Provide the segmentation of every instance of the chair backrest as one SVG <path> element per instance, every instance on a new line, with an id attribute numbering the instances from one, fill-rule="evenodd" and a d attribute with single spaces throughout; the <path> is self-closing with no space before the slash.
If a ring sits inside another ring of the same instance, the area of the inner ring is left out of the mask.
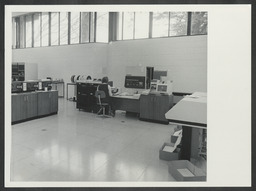
<path id="1" fill-rule="evenodd" d="M 101 90 L 97 90 L 95 93 L 95 97 L 96 97 L 99 104 L 101 105 L 101 99 L 107 98 L 106 97 L 106 96 L 105 92 Z"/>
<path id="2" fill-rule="evenodd" d="M 101 90 L 97 90 L 95 93 L 95 97 L 98 97 L 96 98 L 100 97 L 100 99 L 106 98 L 106 96 L 105 92 Z"/>

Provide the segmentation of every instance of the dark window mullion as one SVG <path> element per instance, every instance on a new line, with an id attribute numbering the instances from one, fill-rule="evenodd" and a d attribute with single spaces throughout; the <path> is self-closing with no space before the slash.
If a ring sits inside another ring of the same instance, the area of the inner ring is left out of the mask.
<path id="1" fill-rule="evenodd" d="M 48 13 L 49 17 L 48 15 L 49 21 L 48 19 L 49 31 L 48 29 L 49 34 L 48 38 L 49 42 L 49 46 L 51 46 L 51 12 Z"/>
<path id="2" fill-rule="evenodd" d="M 170 12 L 168 12 L 168 38 L 170 35 L 170 22 L 171 16 Z"/>
<path id="3" fill-rule="evenodd" d="M 71 33 L 70 34 L 71 28 L 71 12 L 68 12 L 68 45 L 70 45 Z"/>
<path id="4" fill-rule="evenodd" d="M 153 12 L 150 12 L 149 15 L 149 38 L 152 38 L 153 24 Z"/>
<path id="5" fill-rule="evenodd" d="M 95 12 L 94 15 L 94 42 L 96 42 L 96 34 L 97 26 L 96 28 L 97 22 L 97 12 Z"/>
<path id="6" fill-rule="evenodd" d="M 192 23 L 191 25 L 192 19 L 192 13 L 190 12 L 188 12 L 187 26 L 187 34 L 188 36 L 191 35 L 191 29 Z"/>
<path id="7" fill-rule="evenodd" d="M 91 35 L 91 14 L 93 13 L 89 12 L 89 24 L 88 22 L 89 26 L 89 33 L 88 38 L 89 36 L 89 44 L 91 41 L 90 37 Z"/>
<path id="8" fill-rule="evenodd" d="M 16 48 L 20 48 L 20 17 L 16 17 L 18 18 L 15 18 L 16 26 Z"/>

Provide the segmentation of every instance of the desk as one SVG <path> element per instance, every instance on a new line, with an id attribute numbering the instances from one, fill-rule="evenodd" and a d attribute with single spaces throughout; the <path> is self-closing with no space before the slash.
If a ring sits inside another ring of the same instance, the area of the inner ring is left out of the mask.
<path id="1" fill-rule="evenodd" d="M 207 129 L 207 94 L 202 92 L 196 92 L 189 96 L 184 98 L 165 114 L 166 119 L 173 124 L 182 125 L 183 131 L 182 140 L 182 144 L 181 159 L 190 160 L 190 157 L 194 158 L 198 156 L 198 152 L 199 136 L 201 129 Z"/>
<path id="2" fill-rule="evenodd" d="M 67 86 L 67 96 L 66 94 L 67 98 L 67 101 L 69 99 L 68 94 L 68 86 L 71 85 L 76 86 L 78 84 L 74 83 L 68 83 L 66 84 Z"/>
<path id="3" fill-rule="evenodd" d="M 138 113 L 140 113 L 140 102 L 139 100 L 140 96 L 125 96 L 118 95 L 110 97 L 112 105 L 112 109 L 115 110 L 121 110 L 129 112 Z"/>
<path id="4" fill-rule="evenodd" d="M 65 92 L 65 83 L 62 81 L 52 81 L 52 85 L 56 85 L 56 89 L 55 87 L 54 90 L 58 90 L 58 84 L 62 84 L 62 95 L 58 95 L 58 97 L 64 98 Z M 59 90 L 58 92 L 60 92 Z"/>

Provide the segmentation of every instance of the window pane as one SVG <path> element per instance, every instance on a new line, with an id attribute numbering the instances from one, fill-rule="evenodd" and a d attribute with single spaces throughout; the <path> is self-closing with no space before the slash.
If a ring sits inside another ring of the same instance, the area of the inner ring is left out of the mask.
<path id="1" fill-rule="evenodd" d="M 191 26 L 192 28 L 191 32 L 192 36 L 194 34 L 207 34 L 207 12 L 193 12 L 192 15 L 192 22 Z"/>
<path id="2" fill-rule="evenodd" d="M 12 18 L 12 48 L 16 48 L 16 23 L 15 18 Z"/>
<path id="3" fill-rule="evenodd" d="M 25 16 L 21 16 L 20 19 L 20 48 L 25 48 Z"/>
<path id="4" fill-rule="evenodd" d="M 167 12 L 155 12 L 153 13 L 152 32 L 152 37 L 163 37 L 168 36 L 168 30 L 169 26 L 168 28 L 169 13 Z"/>
<path id="5" fill-rule="evenodd" d="M 82 12 L 81 15 L 81 43 L 84 43 L 89 42 L 89 12 Z"/>
<path id="6" fill-rule="evenodd" d="M 144 38 L 148 38 L 149 36 L 149 13 L 147 12 L 136 12 L 135 15 L 135 39 Z"/>
<path id="7" fill-rule="evenodd" d="M 51 14 L 51 45 L 58 45 L 59 43 L 59 13 L 53 12 Z"/>
<path id="8" fill-rule="evenodd" d="M 187 12 L 170 12 L 170 27 L 169 36 L 176 36 L 183 35 L 187 35 Z"/>
<path id="9" fill-rule="evenodd" d="M 91 14 L 90 27 L 90 42 L 95 42 L 94 33 L 95 21 L 94 23 L 95 19 L 95 13 L 93 12 L 89 13 Z"/>
<path id="10" fill-rule="evenodd" d="M 40 27 L 41 23 L 40 25 L 41 22 L 40 13 L 35 13 L 33 19 L 34 17 L 34 47 L 40 47 Z"/>
<path id="11" fill-rule="evenodd" d="M 42 46 L 49 46 L 49 16 L 48 12 L 43 12 L 42 15 Z"/>
<path id="12" fill-rule="evenodd" d="M 79 43 L 79 33 L 80 17 L 80 13 L 78 12 L 71 12 L 71 26 L 70 24 L 71 29 L 70 31 L 71 37 L 70 35 L 71 39 L 71 44 L 74 44 Z"/>
<path id="13" fill-rule="evenodd" d="M 122 12 L 118 12 L 120 13 L 117 13 L 118 17 L 117 25 L 118 23 L 117 30 L 118 30 L 117 35 L 117 40 L 122 40 L 123 36 L 122 38 L 123 28 L 123 16 Z"/>
<path id="14" fill-rule="evenodd" d="M 60 12 L 60 45 L 64 45 L 68 44 L 68 12 Z"/>
<path id="15" fill-rule="evenodd" d="M 124 40 L 129 39 L 133 39 L 134 25 L 134 13 L 132 12 L 126 12 L 124 13 L 123 34 L 123 38 Z"/>
<path id="16" fill-rule="evenodd" d="M 32 15 L 27 15 L 26 18 L 26 47 L 32 47 Z"/>
<path id="17" fill-rule="evenodd" d="M 109 32 L 108 29 L 109 23 L 108 25 L 109 21 L 109 16 L 108 12 L 97 12 L 97 19 L 96 38 L 96 42 L 108 42 L 108 36 Z"/>

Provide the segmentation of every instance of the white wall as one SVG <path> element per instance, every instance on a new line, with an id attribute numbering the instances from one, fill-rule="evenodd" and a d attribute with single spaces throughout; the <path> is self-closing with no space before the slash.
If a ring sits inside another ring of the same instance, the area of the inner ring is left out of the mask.
<path id="1" fill-rule="evenodd" d="M 90 75 L 94 78 L 101 78 L 104 73 L 103 68 L 106 67 L 107 61 L 107 44 L 95 43 L 89 43 L 91 44 L 69 45 L 65 46 L 45 47 L 36 48 L 18 49 L 14 49 L 12 52 L 12 56 L 13 62 L 38 63 L 38 79 L 44 79 L 47 77 L 51 77 L 54 79 L 64 79 L 64 83 L 71 82 L 71 75 Z M 72 90 L 69 94 L 74 92 Z"/>
<path id="2" fill-rule="evenodd" d="M 38 78 L 41 79 L 48 77 L 57 78 L 62 78 L 66 82 L 70 82 L 71 75 L 90 75 L 97 78 L 107 75 L 109 79 L 114 81 L 114 86 L 124 88 L 124 81 L 126 73 L 132 67 L 140 68 L 142 74 L 147 66 L 153 66 L 155 70 L 168 70 L 170 79 L 173 80 L 175 92 L 182 92 L 207 91 L 207 35 L 200 36 L 180 37 L 166 38 L 119 41 L 108 44 L 93 43 L 76 45 L 48 47 L 21 49 L 16 49 L 12 51 L 13 62 L 19 62 L 38 63 Z"/>
<path id="3" fill-rule="evenodd" d="M 207 91 L 207 35 L 199 35 L 201 36 L 177 37 L 170 38 L 146 39 L 114 42 L 109 45 L 108 66 L 107 74 L 113 80 L 115 86 L 124 87 L 124 79 L 126 74 L 127 66 L 132 66 L 140 68 L 142 72 L 146 66 L 153 66 L 155 70 L 168 70 L 169 75 L 168 76 L 173 82 L 175 92 L 180 92 L 191 93 L 195 91 Z"/>

